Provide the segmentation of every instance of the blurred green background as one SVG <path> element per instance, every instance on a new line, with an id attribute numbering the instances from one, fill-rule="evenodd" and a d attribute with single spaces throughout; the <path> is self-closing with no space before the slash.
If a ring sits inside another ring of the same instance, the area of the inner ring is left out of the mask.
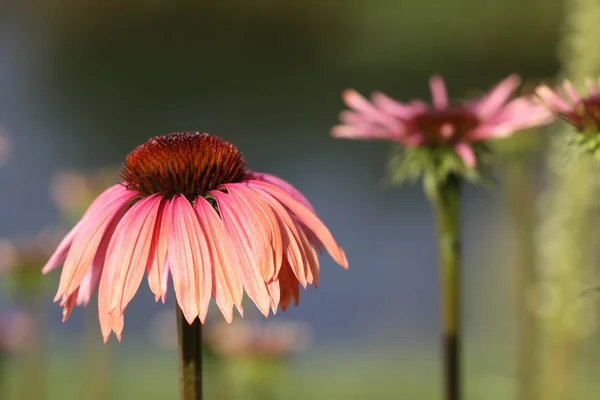
<path id="1" fill-rule="evenodd" d="M 50 183 L 58 170 L 70 169 L 87 172 L 118 165 L 132 148 L 152 136 L 183 130 L 207 131 L 233 141 L 243 151 L 252 170 L 271 172 L 288 180 L 306 194 L 348 254 L 351 269 L 345 273 L 324 255 L 320 289 L 302 292 L 300 306 L 273 319 L 303 321 L 312 326 L 313 338 L 310 348 L 277 365 L 272 385 L 274 399 L 435 399 L 440 397 L 439 326 L 436 257 L 433 221 L 420 187 L 387 188 L 384 177 L 389 144 L 332 140 L 328 134 L 343 106 L 339 94 L 350 86 L 366 94 L 377 89 L 399 98 L 428 97 L 427 78 L 433 73 L 443 74 L 453 95 L 461 97 L 487 89 L 513 71 L 528 81 L 549 79 L 558 72 L 557 45 L 561 31 L 563 3 L 558 0 L 380 0 L 344 2 L 331 0 L 292 2 L 280 0 L 230 1 L 149 0 L 103 1 L 46 0 L 34 1 L 5 0 L 0 7 L 0 123 L 13 145 L 9 161 L 0 168 L 0 236 L 31 236 L 52 225 L 70 225 L 51 200 Z M 160 347 L 151 339 L 156 313 L 173 309 L 172 301 L 156 305 L 145 285 L 127 311 L 123 343 L 102 344 L 94 302 L 86 309 L 77 309 L 66 324 L 60 324 L 61 310 L 52 301 L 56 272 L 41 296 L 44 348 L 36 363 L 46 374 L 44 381 L 25 384 L 45 386 L 46 399 L 87 399 L 100 392 L 99 399 L 177 399 L 176 353 L 170 346 Z M 515 319 L 510 235 L 503 198 L 497 191 L 468 187 L 465 202 L 465 387 L 468 400 L 513 399 L 516 382 L 514 359 Z M 576 387 L 577 399 L 598 399 L 600 386 L 593 371 L 598 354 L 594 322 L 585 334 Z M 24 356 L 12 355 L 6 369 L 0 399 L 28 399 L 23 384 Z M 6 287 L 0 304 L 7 313 L 19 303 Z M 208 374 L 216 375 L 216 361 L 207 360 Z M 209 385 L 222 385 L 216 377 Z"/>

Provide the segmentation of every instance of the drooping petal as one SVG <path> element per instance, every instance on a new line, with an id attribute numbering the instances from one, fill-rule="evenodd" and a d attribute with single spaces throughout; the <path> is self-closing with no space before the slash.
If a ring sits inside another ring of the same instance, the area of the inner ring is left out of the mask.
<path id="1" fill-rule="evenodd" d="M 268 215 L 253 202 L 240 192 L 244 189 L 242 184 L 226 184 L 222 186 L 227 188 L 231 201 L 239 216 L 243 228 L 253 240 L 250 243 L 257 259 L 261 260 L 260 266 L 264 281 L 268 282 L 272 280 L 275 274 L 275 258 L 273 254 L 271 235 L 271 227 Z"/>
<path id="2" fill-rule="evenodd" d="M 107 286 L 108 279 L 106 275 L 102 275 L 100 281 L 98 292 L 98 310 L 100 326 L 103 338 L 105 343 L 107 342 L 111 332 L 112 332 L 112 325 L 109 311 L 108 310 L 109 305 L 108 294 L 108 284 Z"/>
<path id="3" fill-rule="evenodd" d="M 71 294 L 80 284 L 91 265 L 102 239 L 111 223 L 121 218 L 124 213 L 129 207 L 131 202 L 138 194 L 125 188 L 120 185 L 116 185 L 97 198 L 81 221 L 66 259 L 60 279 L 59 286 L 55 299 Z"/>
<path id="4" fill-rule="evenodd" d="M 233 202 L 230 196 L 217 190 L 208 192 L 214 197 L 217 202 L 219 211 L 227 233 L 231 241 L 232 247 L 232 255 L 234 255 L 236 264 L 244 287 L 249 297 L 256 305 L 263 315 L 268 316 L 271 300 L 261 272 L 261 260 L 257 259 L 256 255 L 251 243 L 253 239 L 244 228 Z"/>
<path id="5" fill-rule="evenodd" d="M 282 310 L 286 311 L 292 299 L 293 299 L 296 306 L 298 305 L 300 295 L 299 288 L 299 282 L 295 277 L 289 265 L 285 264 L 282 267 L 279 278 L 280 288 L 280 306 Z"/>
<path id="6" fill-rule="evenodd" d="M 337 243 L 327 228 L 318 217 L 300 203 L 294 199 L 281 189 L 271 184 L 264 182 L 253 181 L 248 183 L 249 187 L 264 191 L 275 198 L 287 208 L 309 229 L 315 234 L 323 244 L 333 259 L 344 268 L 349 267 L 345 253 Z"/>
<path id="7" fill-rule="evenodd" d="M 439 75 L 435 75 L 431 77 L 429 82 L 432 96 L 432 103 L 436 109 L 446 109 L 448 106 L 448 96 L 446 86 L 444 80 Z"/>
<path id="8" fill-rule="evenodd" d="M 118 311 L 121 315 L 134 296 L 138 289 L 149 262 L 154 230 L 162 195 L 157 194 L 143 198 L 131 207 L 119 222 L 108 247 L 104 273 L 108 278 L 108 312 Z"/>
<path id="9" fill-rule="evenodd" d="M 264 273 L 265 282 L 269 282 L 276 277 L 281 266 L 283 254 L 282 236 L 276 216 L 270 206 L 259 196 L 253 191 L 243 184 L 229 184 L 225 185 L 230 193 L 241 201 L 245 202 L 252 214 L 253 219 L 259 222 L 260 228 L 266 236 L 267 241 L 266 245 L 270 250 L 271 254 L 267 257 L 270 259 L 269 270 Z"/>
<path id="10" fill-rule="evenodd" d="M 592 79 L 588 78 L 585 81 L 589 96 L 590 95 L 594 95 L 599 94 L 599 90 L 597 84 Z"/>
<path id="11" fill-rule="evenodd" d="M 268 182 L 277 186 L 284 190 L 289 194 L 295 199 L 301 203 L 306 207 L 312 211 L 315 212 L 314 208 L 307 198 L 297 189 L 292 185 L 288 182 L 283 179 L 273 175 L 266 173 L 254 172 L 250 172 L 243 180 L 251 180 L 251 179 L 263 181 Z"/>
<path id="12" fill-rule="evenodd" d="M 147 269 L 149 287 L 155 296 L 155 301 L 162 299 L 163 304 L 166 300 L 166 296 L 168 273 L 168 269 L 166 265 L 169 228 L 167 224 L 168 219 L 164 216 L 170 200 L 164 199 L 159 207 L 157 218 L 154 226 L 153 241 L 151 248 L 150 260 L 151 260 Z"/>
<path id="13" fill-rule="evenodd" d="M 276 314 L 280 303 L 281 293 L 279 280 L 273 280 L 267 284 L 267 288 L 270 296 L 271 298 L 271 309 L 274 315 Z"/>
<path id="14" fill-rule="evenodd" d="M 303 247 L 296 228 L 296 225 L 288 211 L 273 197 L 260 191 L 255 191 L 272 209 L 277 219 L 282 238 L 283 254 L 284 255 L 282 265 L 287 263 L 300 283 L 305 289 L 312 278 L 310 268 L 308 265 L 306 253 Z"/>
<path id="15" fill-rule="evenodd" d="M 564 80 L 563 85 L 564 90 L 574 103 L 576 103 L 581 100 L 581 97 L 571 82 L 567 80 Z"/>
<path id="16" fill-rule="evenodd" d="M 170 227 L 167 256 L 177 300 L 187 321 L 191 324 L 198 315 L 202 323 L 207 313 L 212 287 L 212 278 L 210 268 L 210 260 L 204 260 L 201 242 L 202 231 L 195 212 L 188 200 L 183 195 L 177 195 L 172 200 L 168 217 L 170 218 Z"/>
<path id="17" fill-rule="evenodd" d="M 520 84 L 520 78 L 516 75 L 510 75 L 493 88 L 492 90 L 474 105 L 474 110 L 480 119 L 485 119 L 491 117 L 500 110 L 502 106 L 506 104 L 512 94 Z"/>
<path id="18" fill-rule="evenodd" d="M 554 111 L 569 112 L 572 108 L 570 104 L 559 96 L 551 89 L 545 85 L 541 85 L 535 89 L 536 94 L 543 103 L 549 108 Z"/>
<path id="19" fill-rule="evenodd" d="M 77 288 L 73 293 L 68 296 L 64 297 L 60 304 L 60 305 L 63 309 L 63 315 L 62 322 L 66 322 L 69 317 L 71 314 L 76 304 L 76 301 L 78 296 L 79 288 Z"/>
<path id="20" fill-rule="evenodd" d="M 46 274 L 50 272 L 55 269 L 64 262 L 71 247 L 74 238 L 77 233 L 78 228 L 80 224 L 76 224 L 71 230 L 62 240 L 53 254 L 42 270 L 42 274 Z"/>
<path id="21" fill-rule="evenodd" d="M 78 290 L 77 302 L 75 303 L 79 306 L 86 306 L 89 302 L 92 295 L 98 286 L 102 273 L 104 265 L 104 260 L 106 253 L 106 248 L 104 251 L 100 250 L 98 252 L 92 266 L 85 275 Z M 95 260 L 101 257 L 101 260 L 97 261 Z"/>
<path id="22" fill-rule="evenodd" d="M 194 206 L 201 228 L 204 233 L 209 248 L 211 260 L 213 281 L 213 296 L 228 323 L 231 323 L 233 316 L 233 306 L 241 307 L 243 298 L 243 286 L 234 265 L 236 257 L 232 257 L 233 246 L 225 231 L 225 228 L 219 216 L 210 203 L 202 197 L 198 197 L 195 202 Z"/>
<path id="23" fill-rule="evenodd" d="M 476 156 L 471 146 L 464 142 L 460 142 L 453 145 L 456 152 L 463 161 L 468 168 L 473 168 L 476 166 L 477 162 Z"/>
<path id="24" fill-rule="evenodd" d="M 318 288 L 319 276 L 320 274 L 318 257 L 314 249 L 310 244 L 310 242 L 305 232 L 305 231 L 299 223 L 296 224 L 296 229 L 305 257 L 305 261 L 306 265 L 305 267 L 307 278 L 307 282 Z"/>

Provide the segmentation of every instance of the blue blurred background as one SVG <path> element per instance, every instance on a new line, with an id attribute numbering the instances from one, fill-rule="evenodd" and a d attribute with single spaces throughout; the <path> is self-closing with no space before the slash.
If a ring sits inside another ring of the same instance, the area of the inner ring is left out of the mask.
<path id="1" fill-rule="evenodd" d="M 94 171 L 107 166 L 118 166 L 131 149 L 152 136 L 183 130 L 205 130 L 234 142 L 243 151 L 252 169 L 280 175 L 305 193 L 348 254 L 350 270 L 345 272 L 323 255 L 321 287 L 302 292 L 300 305 L 273 318 L 306 322 L 312 327 L 314 340 L 309 350 L 292 359 L 278 398 L 438 399 L 441 385 L 437 354 L 439 322 L 434 221 L 420 186 L 387 187 L 384 168 L 390 150 L 387 143 L 331 140 L 329 133 L 343 107 L 339 94 L 350 86 L 364 93 L 379 89 L 397 98 L 429 97 L 427 79 L 431 73 L 443 74 L 454 97 L 462 97 L 490 87 L 513 71 L 532 81 L 554 76 L 558 68 L 556 52 L 562 6 L 560 0 L 380 0 L 345 2 L 331 0 L 292 2 L 273 0 L 187 1 L 143 0 L 78 2 L 67 0 L 41 1 L 5 0 L 0 7 L 0 123 L 13 145 L 9 161 L 0 168 L 0 236 L 33 235 L 49 226 L 66 225 L 50 196 L 50 180 L 60 170 Z M 468 399 L 511 399 L 516 376 L 511 362 L 514 338 L 514 313 L 510 239 L 503 198 L 497 189 L 467 188 L 464 206 L 465 260 L 464 280 L 466 383 Z M 102 345 L 99 328 L 91 334 L 101 354 L 110 353 L 111 368 L 106 382 L 109 399 L 176 399 L 176 358 L 174 350 L 156 347 L 148 333 L 158 312 L 173 309 L 172 298 L 165 305 L 156 304 L 144 284 L 127 312 L 123 343 Z M 75 311 L 67 324 L 61 324 L 61 309 L 52 302 L 54 285 L 45 293 L 47 399 L 83 399 L 87 385 L 81 362 L 86 318 L 95 320 L 96 304 Z M 600 390 L 600 385 L 587 382 L 586 399 Z M 7 309 L 12 301 L 7 294 L 1 301 Z M 6 396 L 18 396 L 14 383 Z M 46 279 L 57 281 L 57 272 Z"/>

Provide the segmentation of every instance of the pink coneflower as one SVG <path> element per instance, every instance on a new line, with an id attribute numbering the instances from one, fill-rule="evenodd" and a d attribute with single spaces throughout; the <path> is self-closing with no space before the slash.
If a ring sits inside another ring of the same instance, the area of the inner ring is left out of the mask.
<path id="1" fill-rule="evenodd" d="M 135 149 L 128 155 L 121 173 L 123 181 L 102 193 L 90 206 L 82 218 L 64 239 L 44 268 L 45 274 L 64 262 L 55 301 L 60 301 L 66 320 L 75 305 L 86 305 L 99 285 L 99 318 L 105 342 L 113 330 L 120 340 L 123 327 L 123 313 L 137 291 L 143 277 L 147 272 L 149 285 L 157 301 L 166 297 L 168 274 L 172 277 L 176 299 L 188 323 L 192 323 L 197 317 L 204 323 L 212 296 L 227 322 L 232 322 L 234 305 L 242 313 L 243 290 L 265 316 L 279 307 L 285 310 L 293 300 L 297 304 L 299 297 L 299 286 L 318 285 L 319 263 L 315 249 L 325 248 L 337 263 L 347 269 L 345 254 L 304 196 L 287 182 L 269 174 L 250 172 L 241 153 L 234 145 L 210 134 L 187 132 L 155 137 Z"/>
<path id="2" fill-rule="evenodd" d="M 445 83 L 441 77 L 433 76 L 430 80 L 433 106 L 419 100 L 402 103 L 392 99 L 381 93 L 374 93 L 370 102 L 354 90 L 347 90 L 343 95 L 344 102 L 353 110 L 342 112 L 340 118 L 343 124 L 332 128 L 332 136 L 340 138 L 359 139 L 379 139 L 399 142 L 408 147 L 425 146 L 433 147 L 446 146 L 454 149 L 468 167 L 473 167 L 478 163 L 471 143 L 492 139 L 508 137 L 517 131 L 548 123 L 552 120 L 551 114 L 542 107 L 523 97 L 509 100 L 521 81 L 513 74 L 500 83 L 486 95 L 480 99 L 460 104 L 451 104 L 448 98 Z"/>
<path id="3" fill-rule="evenodd" d="M 536 88 L 535 92 L 542 104 L 559 117 L 565 120 L 576 127 L 577 130 L 582 131 L 591 130 L 596 132 L 600 131 L 600 92 L 598 86 L 591 80 L 587 80 L 588 96 L 581 96 L 570 81 L 565 80 L 563 84 L 564 91 L 569 98 L 566 100 L 546 85 L 541 85 Z"/>

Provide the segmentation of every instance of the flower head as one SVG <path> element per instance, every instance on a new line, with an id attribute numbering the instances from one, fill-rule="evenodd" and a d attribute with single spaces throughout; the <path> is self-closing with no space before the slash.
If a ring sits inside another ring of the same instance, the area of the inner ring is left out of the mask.
<path id="1" fill-rule="evenodd" d="M 587 131 L 600 132 L 600 92 L 597 85 L 591 80 L 587 80 L 588 96 L 581 96 L 570 81 L 565 80 L 563 84 L 563 88 L 567 98 L 562 97 L 555 91 L 546 85 L 541 85 L 536 88 L 536 94 L 542 104 L 559 117 L 565 120 L 574 126 L 578 131 L 583 132 Z"/>
<path id="2" fill-rule="evenodd" d="M 332 128 L 332 136 L 340 138 L 361 139 L 381 139 L 399 142 L 408 147 L 424 146 L 433 148 L 446 147 L 452 148 L 461 158 L 467 167 L 473 167 L 478 163 L 471 143 L 490 139 L 508 137 L 517 131 L 548 123 L 552 120 L 551 114 L 542 107 L 523 97 L 510 99 L 521 81 L 513 74 L 500 83 L 486 95 L 479 99 L 461 104 L 454 104 L 449 101 L 445 84 L 441 77 L 433 76 L 430 80 L 433 106 L 417 99 L 404 104 L 378 92 L 374 93 L 370 102 L 354 90 L 347 90 L 343 95 L 344 102 L 353 110 L 342 112 L 340 117 L 342 124 Z"/>
<path id="3" fill-rule="evenodd" d="M 337 263 L 347 268 L 346 256 L 305 197 L 288 183 L 272 175 L 248 171 L 242 153 L 232 144 L 208 133 L 186 132 L 154 137 L 128 154 L 121 173 L 123 181 L 102 193 L 90 206 L 82 218 L 66 236 L 43 269 L 44 274 L 64 263 L 55 300 L 60 302 L 66 320 L 75 305 L 86 305 L 97 286 L 100 324 L 105 341 L 113 330 L 120 340 L 123 327 L 123 313 L 136 292 L 145 273 L 156 301 L 166 297 L 168 276 L 172 278 L 176 299 L 187 321 L 191 324 L 197 316 L 203 323 L 212 297 L 228 323 L 232 321 L 234 305 L 243 316 L 242 299 L 244 291 L 266 317 L 280 306 L 284 311 L 293 300 L 297 304 L 299 297 L 299 286 L 317 285 L 319 277 L 319 264 L 315 250 L 326 249 Z"/>

